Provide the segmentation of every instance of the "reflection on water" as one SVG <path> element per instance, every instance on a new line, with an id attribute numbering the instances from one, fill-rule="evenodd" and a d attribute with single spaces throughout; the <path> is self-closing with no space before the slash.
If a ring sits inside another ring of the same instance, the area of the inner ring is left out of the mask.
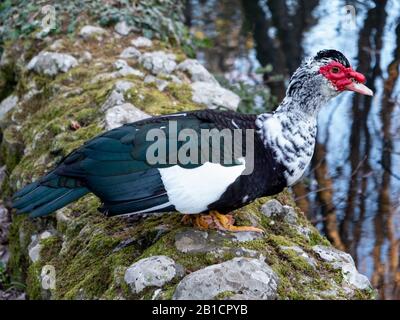
<path id="1" fill-rule="evenodd" d="M 285 1 L 265 0 L 188 0 L 190 7 L 187 18 L 194 31 L 205 34 L 214 41 L 213 47 L 199 51 L 198 56 L 214 73 L 223 75 L 232 82 L 243 81 L 254 84 L 264 83 L 274 96 L 283 98 L 288 77 L 297 67 L 302 59 L 324 48 L 335 48 L 345 53 L 355 68 L 367 76 L 367 85 L 376 93 L 373 98 L 347 93 L 343 94 L 330 103 L 320 114 L 318 140 L 311 168 L 301 183 L 292 188 L 298 203 L 320 230 L 324 232 L 334 245 L 351 253 L 360 271 L 367 274 L 383 299 L 400 299 L 400 269 L 399 265 L 400 221 L 400 87 L 399 75 L 400 55 L 400 0 L 353 1 L 327 0 L 290 0 Z M 356 11 L 356 16 L 349 15 L 347 5 L 353 5 Z M 255 70 L 269 65 L 263 75 L 256 74 Z"/>

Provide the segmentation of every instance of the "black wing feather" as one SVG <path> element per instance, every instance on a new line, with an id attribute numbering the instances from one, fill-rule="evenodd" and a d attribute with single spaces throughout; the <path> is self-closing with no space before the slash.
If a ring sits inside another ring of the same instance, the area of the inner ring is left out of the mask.
<path id="1" fill-rule="evenodd" d="M 147 141 L 146 136 L 150 129 L 165 127 L 165 141 L 167 145 L 175 140 L 168 134 L 170 121 L 175 121 L 178 131 L 185 128 L 193 129 L 200 135 L 200 129 L 229 129 L 244 128 L 255 129 L 256 115 L 245 115 L 232 112 L 224 112 L 209 110 L 202 110 L 193 112 L 150 118 L 120 127 L 104 133 L 89 141 L 63 159 L 61 163 L 47 176 L 41 179 L 40 183 L 28 187 L 16 195 L 25 194 L 29 197 L 20 201 L 19 205 L 25 209 L 27 204 L 25 200 L 30 197 L 30 192 L 35 192 L 36 207 L 44 201 L 39 199 L 46 193 L 47 188 L 52 188 L 52 195 L 48 197 L 50 201 L 46 209 L 37 208 L 35 214 L 46 214 L 57 207 L 57 203 L 63 205 L 69 200 L 73 200 L 85 193 L 85 190 L 89 190 L 96 194 L 104 203 L 102 211 L 110 215 L 138 212 L 154 209 L 150 212 L 175 210 L 173 205 L 169 204 L 167 195 L 158 168 L 176 165 L 167 159 L 167 164 L 149 164 L 146 160 L 146 151 L 153 141 Z M 195 164 L 191 163 L 181 166 L 191 168 L 201 165 L 201 162 Z M 63 188 L 63 192 L 57 192 L 56 188 Z M 38 191 L 31 191 L 38 187 Z"/>

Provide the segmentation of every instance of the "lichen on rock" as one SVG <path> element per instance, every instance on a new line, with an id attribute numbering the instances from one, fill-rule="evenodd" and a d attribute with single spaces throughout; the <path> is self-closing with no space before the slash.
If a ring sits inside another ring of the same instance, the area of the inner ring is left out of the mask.
<path id="1" fill-rule="evenodd" d="M 18 102 L 18 96 L 14 95 L 10 95 L 10 96 L 3 100 L 0 104 L 0 122 L 5 115 L 8 112 L 16 106 Z"/>
<path id="2" fill-rule="evenodd" d="M 233 296 L 240 295 L 240 299 L 255 300 L 257 299 L 266 300 L 276 299 L 277 295 L 277 290 L 279 283 L 279 278 L 275 273 L 264 261 L 250 258 L 235 258 L 219 264 L 212 265 L 192 273 L 184 278 L 178 285 L 172 299 L 183 300 L 193 299 L 196 300 L 205 300 L 214 299 L 224 292 L 231 292 Z"/>
<path id="3" fill-rule="evenodd" d="M 153 44 L 151 40 L 145 37 L 140 36 L 132 40 L 131 43 L 134 47 L 140 48 L 147 47 L 151 47 Z"/>
<path id="4" fill-rule="evenodd" d="M 44 51 L 40 53 L 40 54 L 36 56 L 28 63 L 27 68 L 29 70 L 33 70 L 37 73 L 50 76 L 54 76 L 61 72 L 66 72 L 70 69 L 78 65 L 78 61 L 72 56 L 68 54 L 56 53 Z"/>
<path id="5" fill-rule="evenodd" d="M 162 287 L 176 277 L 182 277 L 184 272 L 183 267 L 177 264 L 170 258 L 166 256 L 153 256 L 151 257 L 145 258 L 138 261 L 133 264 L 126 270 L 124 278 L 125 282 L 129 285 L 134 293 L 139 293 L 147 287 Z"/>
<path id="6" fill-rule="evenodd" d="M 197 103 L 204 104 L 210 109 L 225 108 L 231 110 L 236 110 L 238 106 L 241 98 L 234 93 L 226 89 L 209 82 L 198 81 L 192 84 L 193 96 L 193 101 Z"/>
<path id="7" fill-rule="evenodd" d="M 102 36 L 106 34 L 107 32 L 106 30 L 97 26 L 87 25 L 83 27 L 82 27 L 79 33 L 80 36 L 86 40 L 93 38 L 97 39 L 98 40 L 102 40 Z"/>
<path id="8" fill-rule="evenodd" d="M 166 53 L 162 51 L 154 51 L 152 52 L 147 52 L 140 56 L 139 60 L 143 67 L 151 72 L 156 75 L 163 74 L 169 74 L 176 69 L 176 56 L 171 53 Z"/>

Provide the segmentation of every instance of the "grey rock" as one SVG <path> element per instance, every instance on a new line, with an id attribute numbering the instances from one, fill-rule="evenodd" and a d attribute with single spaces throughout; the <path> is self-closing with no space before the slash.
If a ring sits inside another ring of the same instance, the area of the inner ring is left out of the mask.
<path id="1" fill-rule="evenodd" d="M 82 94 L 84 90 L 81 88 L 75 88 L 73 89 L 65 89 L 65 91 L 62 95 L 62 97 L 68 98 L 70 97 L 77 96 Z"/>
<path id="2" fill-rule="evenodd" d="M 144 83 L 155 83 L 159 91 L 162 91 L 168 86 L 169 82 L 165 80 L 161 79 L 158 78 L 152 75 L 147 75 L 144 80 Z"/>
<path id="3" fill-rule="evenodd" d="M 242 242 L 251 241 L 259 238 L 263 236 L 261 233 L 257 232 L 234 232 L 236 233 L 232 233 L 233 241 Z"/>
<path id="4" fill-rule="evenodd" d="M 113 64 L 113 65 L 117 70 L 118 74 L 121 76 L 134 75 L 140 77 L 144 77 L 144 73 L 139 70 L 130 67 L 126 61 L 121 59 L 117 59 Z"/>
<path id="5" fill-rule="evenodd" d="M 120 80 L 115 83 L 114 90 L 124 93 L 125 92 L 132 88 L 135 85 L 132 82 L 124 80 Z"/>
<path id="6" fill-rule="evenodd" d="M 72 219 L 68 214 L 69 211 L 67 207 L 66 209 L 65 207 L 56 211 L 56 219 L 59 224 L 66 224 L 72 221 Z"/>
<path id="7" fill-rule="evenodd" d="M 211 83 L 214 85 L 219 85 L 218 81 L 215 79 L 213 75 L 209 73 L 207 69 L 202 65 L 201 65 L 199 61 L 194 59 L 186 59 L 177 66 L 177 69 L 186 72 L 190 75 L 192 81 L 195 82 L 206 82 Z"/>
<path id="8" fill-rule="evenodd" d="M 30 248 L 28 253 L 30 258 L 32 262 L 35 262 L 39 260 L 40 258 L 39 254 L 41 249 L 39 245 L 36 245 L 31 248 Z"/>
<path id="9" fill-rule="evenodd" d="M 312 232 L 310 228 L 300 225 L 295 225 L 291 226 L 297 231 L 297 233 L 303 236 L 307 239 L 309 240 L 310 238 L 309 239 L 311 232 Z"/>
<path id="10" fill-rule="evenodd" d="M 173 295 L 173 299 L 178 300 L 192 299 L 197 300 L 214 299 L 217 295 L 227 291 L 240 294 L 242 299 L 275 299 L 277 296 L 277 290 L 279 282 L 279 278 L 269 266 L 264 262 L 258 259 L 238 257 L 222 263 L 210 266 L 192 273 L 185 277 L 178 285 Z"/>
<path id="11" fill-rule="evenodd" d="M 89 25 L 85 25 L 87 26 L 82 27 L 79 33 L 80 36 L 85 39 L 95 38 L 99 40 L 101 40 L 103 35 L 104 35 L 108 32 L 106 30 L 100 27 Z"/>
<path id="12" fill-rule="evenodd" d="M 112 72 L 110 73 L 102 73 L 98 74 L 92 78 L 91 83 L 95 83 L 104 81 L 109 80 L 120 77 L 119 73 L 117 72 Z"/>
<path id="13" fill-rule="evenodd" d="M 132 292 L 139 293 L 147 287 L 161 287 L 176 277 L 182 277 L 184 269 L 169 257 L 160 255 L 142 259 L 132 265 L 126 270 L 124 278 L 125 282 L 131 287 Z"/>
<path id="14" fill-rule="evenodd" d="M 261 208 L 261 212 L 266 216 L 273 219 L 281 219 L 290 224 L 296 224 L 297 220 L 297 215 L 293 207 L 287 206 L 282 206 L 280 202 L 274 199 L 272 199 L 265 203 Z"/>
<path id="15" fill-rule="evenodd" d="M 176 76 L 172 74 L 170 76 L 169 74 L 167 78 L 173 82 L 178 84 L 182 84 L 184 82 Z"/>
<path id="16" fill-rule="evenodd" d="M 90 62 L 92 59 L 93 58 L 91 53 L 88 51 L 84 51 L 79 59 L 79 62 L 82 63 Z"/>
<path id="17" fill-rule="evenodd" d="M 312 247 L 313 251 L 318 254 L 320 258 L 332 264 L 333 268 L 341 270 L 345 281 L 349 285 L 361 290 L 371 288 L 371 284 L 366 276 L 359 273 L 355 266 L 354 261 L 350 255 L 346 253 L 332 247 L 325 246 L 317 245 Z"/>
<path id="18" fill-rule="evenodd" d="M 216 248 L 216 245 L 209 240 L 209 236 L 208 232 L 192 229 L 194 230 L 189 230 L 177 233 L 175 237 L 175 247 L 180 251 L 184 253 L 190 253 L 207 252 L 212 250 Z"/>
<path id="19" fill-rule="evenodd" d="M 123 124 L 130 123 L 140 120 L 145 119 L 151 116 L 135 107 L 129 103 L 125 103 L 123 104 L 114 106 L 106 111 L 105 118 L 105 125 L 107 130 L 109 130 L 122 126 Z"/>
<path id="20" fill-rule="evenodd" d="M 152 41 L 150 39 L 143 37 L 139 37 L 131 41 L 131 44 L 136 47 L 140 48 L 143 47 L 151 47 L 152 45 Z"/>
<path id="21" fill-rule="evenodd" d="M 18 100 L 18 96 L 14 95 L 10 95 L 2 101 L 1 100 L 0 107 L 0 121 L 5 117 L 6 113 L 13 109 L 18 103 L 19 99 Z"/>
<path id="22" fill-rule="evenodd" d="M 0 244 L 0 264 L 7 265 L 8 262 L 10 258 L 10 253 L 8 247 L 8 246 Z"/>
<path id="23" fill-rule="evenodd" d="M 62 72 L 66 72 L 72 68 L 78 65 L 78 61 L 71 55 L 67 54 L 52 52 L 43 51 L 36 56 L 28 63 L 27 68 L 29 70 L 33 70 L 39 74 L 49 75 L 50 76 L 54 76 Z"/>
<path id="24" fill-rule="evenodd" d="M 41 240 L 48 238 L 52 236 L 52 233 L 49 231 L 45 231 L 38 235 L 33 235 L 31 238 L 31 242 L 29 246 L 28 247 L 28 253 L 29 257 L 33 263 L 39 261 L 40 257 L 40 253 L 42 246 L 40 243 Z"/>
<path id="25" fill-rule="evenodd" d="M 262 254 L 255 250 L 248 249 L 244 248 L 238 248 L 230 251 L 236 256 L 239 257 L 247 257 L 256 258 L 260 260 L 261 260 L 264 258 Z"/>
<path id="26" fill-rule="evenodd" d="M 134 47 L 127 47 L 121 52 L 120 57 L 126 59 L 139 59 L 141 55 L 141 52 L 137 49 Z"/>
<path id="27" fill-rule="evenodd" d="M 309 265 L 315 269 L 316 269 L 317 264 L 315 259 L 314 258 L 309 256 L 301 247 L 297 246 L 280 246 L 281 249 L 285 251 L 288 250 L 294 251 L 297 255 L 305 260 Z"/>
<path id="28" fill-rule="evenodd" d="M 52 43 L 49 47 L 50 50 L 55 51 L 62 49 L 64 45 L 64 43 L 62 39 L 58 39 Z"/>
<path id="29" fill-rule="evenodd" d="M 125 103 L 124 93 L 116 90 L 112 90 L 108 96 L 106 100 L 103 104 L 101 108 L 102 111 L 105 111 L 117 105 L 121 105 L 121 104 Z"/>
<path id="30" fill-rule="evenodd" d="M 117 23 L 114 28 L 117 33 L 124 36 L 128 35 L 131 32 L 132 28 L 125 22 L 127 21 L 121 21 Z"/>
<path id="31" fill-rule="evenodd" d="M 0 202 L 0 260 L 3 264 L 7 264 L 8 261 L 10 256 L 8 248 L 9 234 L 9 230 L 11 223 L 10 216 L 8 211 L 5 207 L 1 201 Z M 2 178 L 2 173 L 5 166 L 4 167 L 0 167 L 0 184 L 1 186 Z"/>
<path id="32" fill-rule="evenodd" d="M 274 216 L 281 216 L 283 212 L 284 212 L 283 207 L 280 202 L 274 199 L 270 200 L 264 204 L 263 204 L 261 208 L 261 212 L 266 216 L 270 218 L 271 218 Z"/>
<path id="33" fill-rule="evenodd" d="M 38 40 L 42 40 L 42 39 L 46 41 L 47 39 L 48 41 L 48 37 L 46 37 L 50 34 L 48 33 L 52 30 L 48 27 L 41 29 L 37 32 L 35 33 L 34 38 Z"/>
<path id="34" fill-rule="evenodd" d="M 3 181 L 6 176 L 6 165 L 4 165 L 0 167 L 0 185 L 1 185 Z"/>
<path id="35" fill-rule="evenodd" d="M 284 219 L 287 223 L 292 224 L 296 224 L 297 222 L 297 214 L 294 208 L 290 206 L 285 206 L 287 205 L 283 206 L 284 212 Z"/>
<path id="36" fill-rule="evenodd" d="M 34 81 L 33 81 L 29 83 L 28 84 L 27 89 L 28 91 L 22 97 L 22 102 L 27 102 L 25 101 L 29 100 L 36 95 L 44 91 L 42 90 L 38 90 Z"/>
<path id="37" fill-rule="evenodd" d="M 240 97 L 231 91 L 216 85 L 212 83 L 206 82 L 194 82 L 191 86 L 193 91 L 192 96 L 192 100 L 197 103 L 204 104 L 210 109 L 215 109 L 219 107 L 223 107 L 232 110 L 236 110 L 240 102 Z"/>
<path id="38" fill-rule="evenodd" d="M 124 80 L 120 80 L 115 83 L 115 84 L 112 90 L 108 96 L 106 100 L 101 107 L 101 111 L 105 111 L 115 106 L 124 104 L 125 103 L 125 99 L 124 94 L 135 85 L 132 82 Z"/>
<path id="39" fill-rule="evenodd" d="M 250 300 L 245 296 L 247 295 L 241 294 L 233 294 L 232 296 L 228 296 L 228 297 L 221 299 L 224 300 L 229 300 L 233 301 L 240 300 Z"/>
<path id="40" fill-rule="evenodd" d="M 8 232 L 10 224 L 10 218 L 9 213 L 7 209 L 0 200 L 0 244 L 3 244 L 7 242 L 8 238 Z"/>
<path id="41" fill-rule="evenodd" d="M 210 252 L 221 249 L 221 250 L 230 249 L 224 247 L 224 242 L 227 240 L 232 240 L 233 236 L 229 234 L 227 234 L 220 232 L 210 232 L 193 229 L 189 229 L 184 231 L 178 232 L 175 236 L 175 245 L 178 250 L 185 253 L 189 253 Z"/>
<path id="42" fill-rule="evenodd" d="M 174 54 L 169 54 L 162 51 L 156 51 L 150 52 L 145 53 L 140 57 L 139 61 L 143 66 L 145 68 L 150 71 L 155 75 L 162 74 L 169 74 L 176 69 L 176 64 L 175 60 L 176 58 Z"/>
<path id="43" fill-rule="evenodd" d="M 175 246 L 178 251 L 189 254 L 196 253 L 210 253 L 217 257 L 223 257 L 225 254 L 230 253 L 236 256 L 257 257 L 261 255 L 257 252 L 252 250 L 248 250 L 244 248 L 228 247 L 224 244 L 228 240 L 235 242 L 243 242 L 253 240 L 259 237 L 260 235 L 253 232 L 242 232 L 230 234 L 227 234 L 219 232 L 209 232 L 193 229 L 189 229 L 184 231 L 178 232 L 175 236 Z"/>
<path id="44" fill-rule="evenodd" d="M 19 291 L 16 289 L 12 288 L 5 291 L 1 290 L 0 291 L 0 300 L 26 300 L 26 294 L 23 292 Z"/>
<path id="45" fill-rule="evenodd" d="M 160 294 L 162 293 L 162 289 L 156 289 L 153 294 L 151 300 L 155 300 L 159 298 Z"/>

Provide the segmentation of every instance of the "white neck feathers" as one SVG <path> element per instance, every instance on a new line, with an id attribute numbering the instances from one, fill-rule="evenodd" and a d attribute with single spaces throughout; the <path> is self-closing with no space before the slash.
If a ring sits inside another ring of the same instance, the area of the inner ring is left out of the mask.
<path id="1" fill-rule="evenodd" d="M 314 150 L 317 126 L 315 117 L 305 117 L 302 113 L 280 112 L 279 111 L 273 114 L 262 114 L 257 117 L 256 124 L 260 135 L 266 147 L 272 149 L 274 154 L 275 160 L 284 165 L 286 169 L 284 173 L 288 186 L 292 185 L 299 180 L 304 173 L 311 160 Z"/>

